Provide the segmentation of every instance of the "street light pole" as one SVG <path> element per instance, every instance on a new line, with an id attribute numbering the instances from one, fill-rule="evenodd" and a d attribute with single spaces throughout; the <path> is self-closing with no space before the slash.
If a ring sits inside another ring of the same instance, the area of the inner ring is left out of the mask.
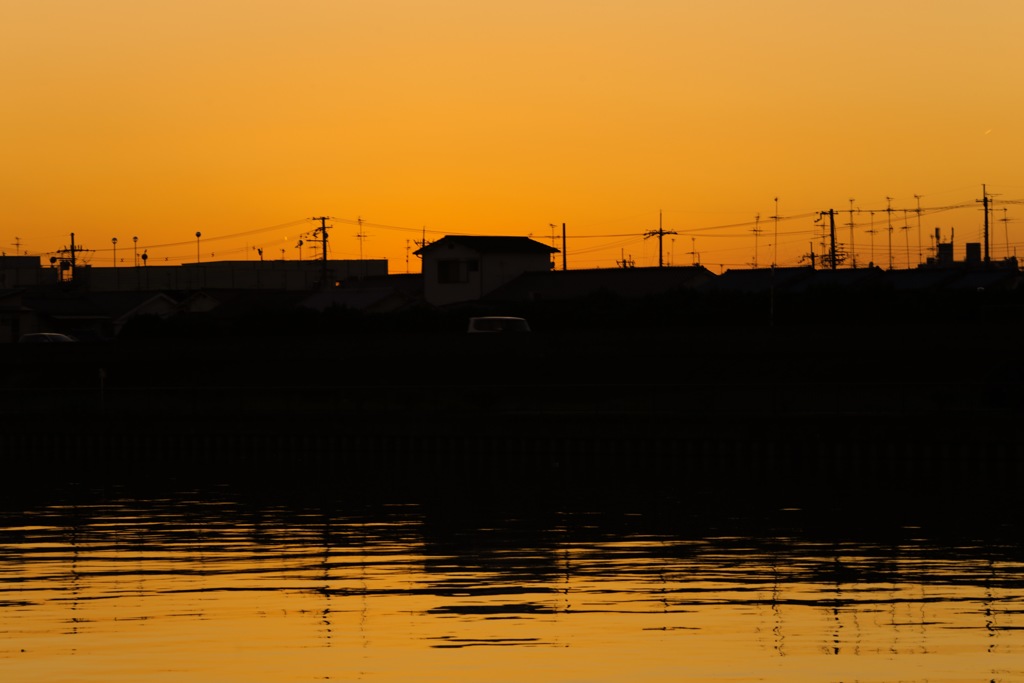
<path id="1" fill-rule="evenodd" d="M 200 243 L 201 231 L 196 231 L 195 235 L 197 242 L 197 265 L 200 261 Z"/>
<path id="2" fill-rule="evenodd" d="M 132 239 L 133 241 L 133 263 L 135 267 L 138 267 L 138 258 L 137 247 L 138 237 L 134 235 Z"/>
<path id="3" fill-rule="evenodd" d="M 116 250 L 116 245 L 118 241 L 117 237 L 113 237 L 111 241 L 113 246 L 113 267 L 115 268 L 117 267 Z"/>

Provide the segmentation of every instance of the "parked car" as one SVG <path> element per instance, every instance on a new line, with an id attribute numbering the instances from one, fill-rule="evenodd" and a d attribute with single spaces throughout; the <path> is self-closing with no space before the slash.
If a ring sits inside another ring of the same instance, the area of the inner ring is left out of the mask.
<path id="1" fill-rule="evenodd" d="M 486 316 L 469 318 L 468 333 L 491 333 L 514 332 L 530 332 L 531 330 L 528 323 L 524 318 L 507 316 Z"/>
<path id="2" fill-rule="evenodd" d="M 44 332 L 42 333 L 29 333 L 21 335 L 19 339 L 19 343 L 65 343 L 77 341 L 73 336 L 60 333 Z"/>

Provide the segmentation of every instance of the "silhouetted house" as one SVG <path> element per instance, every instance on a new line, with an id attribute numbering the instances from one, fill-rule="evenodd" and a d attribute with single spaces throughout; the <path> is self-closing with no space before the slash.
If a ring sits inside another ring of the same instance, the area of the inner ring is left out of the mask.
<path id="1" fill-rule="evenodd" d="M 441 239 L 417 250 L 415 254 L 423 258 L 424 294 L 427 302 L 433 305 L 443 305 L 478 300 L 526 272 L 546 272 L 552 268 L 551 255 L 560 251 L 526 237 L 494 236 L 446 236 Z"/>
<path id="2" fill-rule="evenodd" d="M 988 290 L 997 291 L 1006 291 L 1015 290 L 1020 286 L 1022 276 L 1018 270 L 1006 268 L 983 269 L 967 270 L 957 272 L 955 277 L 947 281 L 943 285 L 945 289 L 953 290 L 984 291 Z"/>
<path id="3" fill-rule="evenodd" d="M 113 336 L 117 336 L 126 324 L 132 320 L 144 316 L 156 318 L 162 320 L 172 317 L 178 314 L 180 310 L 179 302 L 161 291 L 156 293 L 145 293 L 146 298 L 139 300 L 137 304 L 133 305 L 134 301 L 126 297 L 123 304 L 131 307 L 118 314 L 114 311 L 111 328 Z"/>
<path id="4" fill-rule="evenodd" d="M 298 309 L 302 301 L 309 296 L 309 292 L 278 289 L 270 290 L 235 289 L 203 291 L 185 301 L 189 313 L 198 314 L 205 314 L 223 321 L 234 322 L 245 320 L 258 322 L 261 317 L 268 318 Z"/>
<path id="5" fill-rule="evenodd" d="M 24 304 L 23 299 L 25 293 L 21 290 L 10 290 L 0 292 L 0 343 L 16 342 L 23 334 L 36 332 L 55 331 L 46 327 L 45 322 L 41 321 L 34 310 Z"/>
<path id="6" fill-rule="evenodd" d="M 848 291 L 861 291 L 884 287 L 884 271 L 874 265 L 860 268 L 820 269 L 801 277 L 794 278 L 785 282 L 780 288 L 786 291 L 799 292 Z"/>
<path id="7" fill-rule="evenodd" d="M 179 305 L 175 299 L 163 293 L 130 291 L 122 292 L 90 292 L 80 289 L 46 288 L 26 292 L 21 303 L 34 314 L 37 330 L 21 330 L 22 335 L 28 331 L 49 331 L 66 333 L 83 340 L 110 339 L 117 336 L 126 323 L 137 316 L 169 317 L 178 313 Z"/>
<path id="8" fill-rule="evenodd" d="M 300 305 L 313 310 L 322 311 L 335 307 L 370 313 L 389 313 L 404 310 L 421 304 L 423 300 L 422 276 L 418 274 L 407 274 L 376 277 L 344 283 L 336 287 L 315 292 L 309 295 Z"/>
<path id="9" fill-rule="evenodd" d="M 891 270 L 883 271 L 882 279 L 886 287 L 894 291 L 934 291 L 943 289 L 962 275 L 961 271 L 955 268 L 919 268 L 904 270 Z"/>
<path id="10" fill-rule="evenodd" d="M 710 291 L 754 293 L 795 286 L 800 282 L 813 277 L 816 271 L 812 266 L 804 267 L 783 267 L 737 270 L 730 268 L 713 280 L 708 282 L 705 288 Z"/>
<path id="11" fill-rule="evenodd" d="M 602 293 L 622 299 L 637 299 L 681 290 L 698 288 L 714 280 L 716 276 L 701 265 L 681 267 L 596 269 L 537 272 L 526 272 L 487 295 L 484 299 L 491 302 L 562 301 L 576 300 Z"/>

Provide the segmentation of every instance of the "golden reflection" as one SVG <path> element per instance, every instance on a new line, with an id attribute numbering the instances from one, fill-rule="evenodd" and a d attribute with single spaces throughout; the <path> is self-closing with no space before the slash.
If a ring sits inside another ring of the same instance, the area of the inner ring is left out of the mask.
<path id="1" fill-rule="evenodd" d="M 839 680 L 1010 680 L 1024 675 L 1024 608 L 1017 578 L 1023 566 L 1016 547 L 949 548 L 922 538 L 888 544 L 864 542 L 825 543 L 797 536 L 703 535 L 694 538 L 643 529 L 643 518 L 610 528 L 567 512 L 542 523 L 439 522 L 423 509 L 298 516 L 286 509 L 262 510 L 165 501 L 151 509 L 113 503 L 98 509 L 35 511 L 51 523 L 26 524 L 22 513 L 0 516 L 0 670 L 5 681 L 224 681 L 359 680 L 516 681 Z"/>

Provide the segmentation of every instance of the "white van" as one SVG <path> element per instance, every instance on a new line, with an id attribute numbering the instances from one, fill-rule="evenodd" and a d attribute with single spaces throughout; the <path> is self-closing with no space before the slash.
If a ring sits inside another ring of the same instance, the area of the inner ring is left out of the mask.
<path id="1" fill-rule="evenodd" d="M 525 319 L 520 317 L 500 316 L 486 316 L 469 318 L 468 333 L 531 332 L 529 324 Z"/>

